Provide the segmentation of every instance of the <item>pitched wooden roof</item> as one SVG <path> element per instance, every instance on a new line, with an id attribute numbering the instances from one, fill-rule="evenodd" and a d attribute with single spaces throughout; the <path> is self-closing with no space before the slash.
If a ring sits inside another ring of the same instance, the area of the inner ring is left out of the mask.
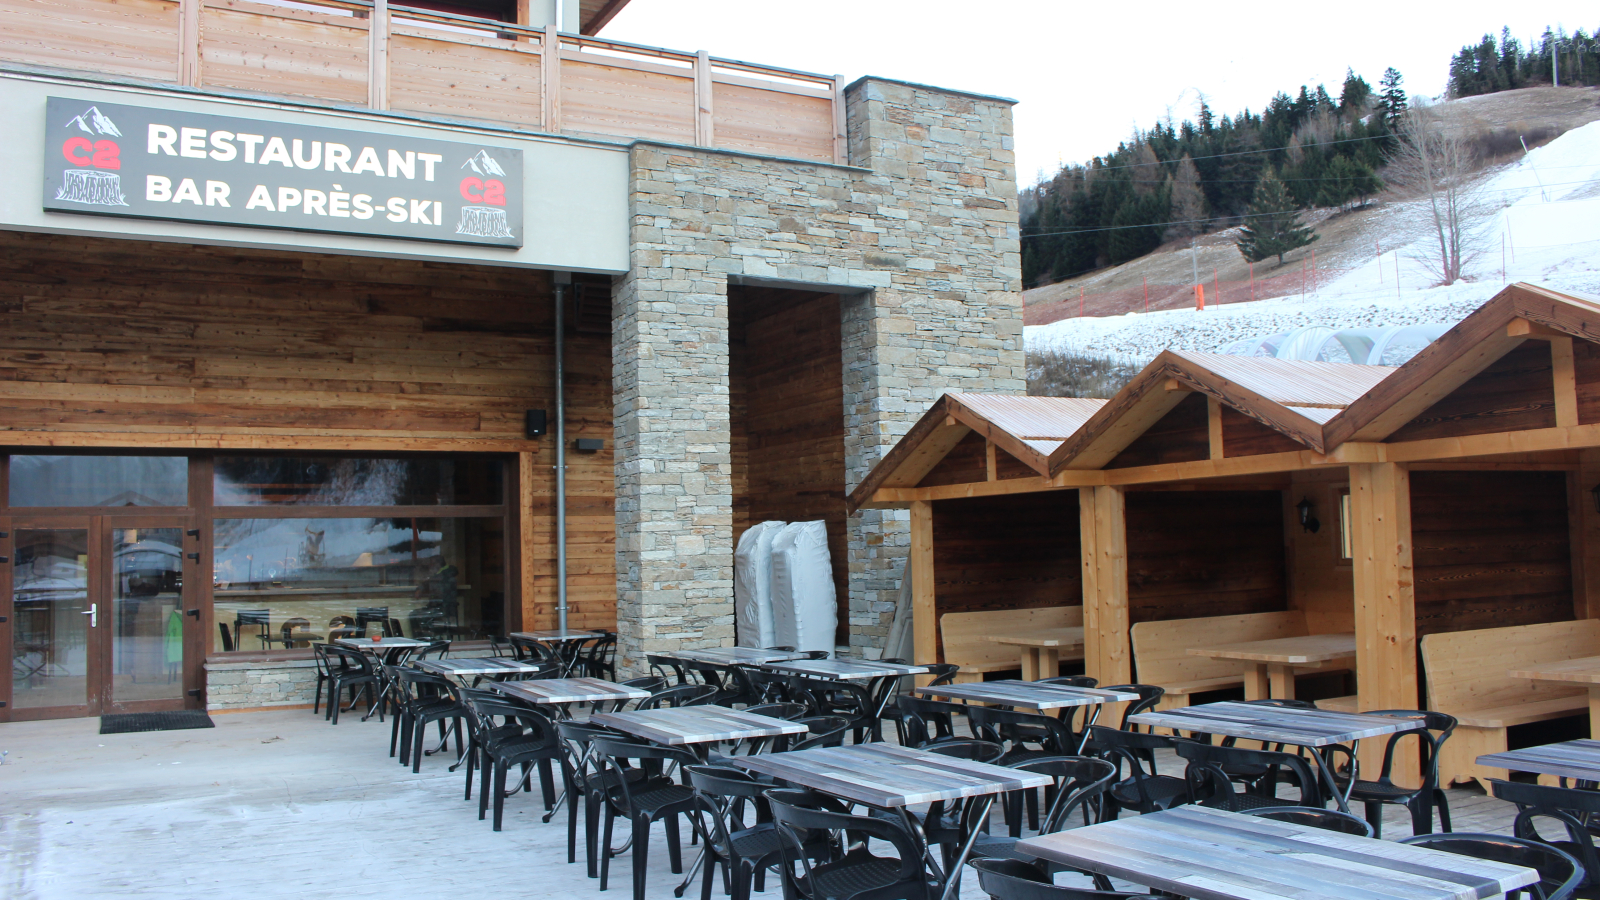
<path id="1" fill-rule="evenodd" d="M 629 0 L 581 0 L 579 18 L 581 35 L 596 35 L 607 24 L 628 4 Z"/>

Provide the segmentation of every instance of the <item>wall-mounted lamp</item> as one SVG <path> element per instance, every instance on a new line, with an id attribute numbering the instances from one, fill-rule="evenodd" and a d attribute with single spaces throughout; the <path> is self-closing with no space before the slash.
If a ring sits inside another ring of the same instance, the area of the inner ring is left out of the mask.
<path id="1" fill-rule="evenodd" d="M 1593 496 L 1595 501 L 1597 512 L 1600 512 L 1600 484 L 1597 484 L 1590 492 Z"/>
<path id="2" fill-rule="evenodd" d="M 1312 516 L 1314 507 L 1309 498 L 1303 498 L 1297 505 L 1300 523 L 1306 532 L 1317 533 L 1320 528 L 1320 521 Z M 1597 502 L 1600 502 L 1600 493 L 1597 493 Z"/>

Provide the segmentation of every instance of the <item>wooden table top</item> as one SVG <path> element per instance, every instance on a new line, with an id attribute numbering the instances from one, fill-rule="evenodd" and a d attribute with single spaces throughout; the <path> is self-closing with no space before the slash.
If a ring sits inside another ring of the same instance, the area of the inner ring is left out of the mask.
<path id="1" fill-rule="evenodd" d="M 784 735 L 809 734 L 807 726 L 772 717 L 714 706 L 691 707 L 597 714 L 590 717 L 589 722 L 611 727 L 656 743 L 672 746 Z"/>
<path id="2" fill-rule="evenodd" d="M 813 677 L 843 680 L 862 680 L 876 678 L 930 673 L 929 666 L 887 663 L 848 659 L 836 659 L 818 660 L 800 659 L 774 662 L 762 664 L 762 668 L 776 671 Z"/>
<path id="3" fill-rule="evenodd" d="M 1516 771 L 1551 775 L 1584 781 L 1600 782 L 1600 740 L 1581 739 L 1540 746 L 1478 756 L 1477 764 Z"/>
<path id="4" fill-rule="evenodd" d="M 991 681 L 915 688 L 915 693 L 940 699 L 963 700 L 1041 710 L 1139 700 L 1139 695 L 1135 693 L 1015 680 Z"/>
<path id="5" fill-rule="evenodd" d="M 1420 729 L 1424 724 L 1422 720 L 1339 712 L 1317 709 L 1284 708 L 1229 701 L 1168 710 L 1139 713 L 1129 718 L 1131 723 L 1191 732 L 1214 734 L 1315 748 L 1381 735 Z"/>
<path id="6" fill-rule="evenodd" d="M 1051 782 L 1047 776 L 883 743 L 868 744 L 733 757 L 728 762 L 733 765 L 869 806 L 889 808 L 993 794 L 1042 786 Z"/>
<path id="7" fill-rule="evenodd" d="M 1060 648 L 1065 647 L 1075 648 L 1082 647 L 1084 643 L 1084 627 L 1043 628 L 1028 632 L 1004 633 L 983 636 L 987 640 L 998 643 L 1011 645 Z"/>
<path id="8" fill-rule="evenodd" d="M 1305 664 L 1323 662 L 1355 656 L 1357 651 L 1355 633 L 1341 633 L 1299 636 L 1259 641 L 1245 642 L 1187 650 L 1189 655 L 1247 661 L 1287 664 Z"/>
<path id="9" fill-rule="evenodd" d="M 1588 657 L 1555 662 L 1541 663 L 1529 668 L 1508 671 L 1509 677 L 1548 681 L 1555 681 L 1594 684 L 1600 684 L 1600 657 Z"/>
<path id="10" fill-rule="evenodd" d="M 1293 897 L 1297 900 L 1470 900 L 1497 896 L 1538 881 L 1536 870 L 1432 850 L 1191 805 L 1025 839 L 1016 850 L 1075 868 L 1085 869 L 1196 900 L 1256 900 Z"/>
<path id="11" fill-rule="evenodd" d="M 650 695 L 647 691 L 595 678 L 543 679 L 503 682 L 490 685 L 491 689 L 527 702 L 538 704 L 554 704 L 644 699 Z"/>
<path id="12" fill-rule="evenodd" d="M 806 654 L 802 652 L 733 647 L 731 648 L 707 648 L 675 651 L 669 654 L 661 654 L 684 660 L 712 663 L 722 665 L 758 665 L 771 662 L 804 658 Z"/>
<path id="13" fill-rule="evenodd" d="M 421 670 L 448 677 L 457 677 L 487 675 L 503 675 L 543 671 L 546 666 L 540 663 L 500 657 L 424 660 L 414 662 L 414 666 Z"/>
<path id="14" fill-rule="evenodd" d="M 553 630 L 514 632 L 508 636 L 521 639 L 545 642 L 556 642 L 578 640 L 591 640 L 603 636 L 602 632 L 590 630 L 570 630 L 565 631 Z"/>
<path id="15" fill-rule="evenodd" d="M 347 648 L 360 650 L 373 649 L 389 650 L 390 649 L 419 648 L 428 646 L 430 642 L 401 637 L 385 637 L 378 641 L 374 641 L 369 638 L 337 638 L 332 642 Z"/>

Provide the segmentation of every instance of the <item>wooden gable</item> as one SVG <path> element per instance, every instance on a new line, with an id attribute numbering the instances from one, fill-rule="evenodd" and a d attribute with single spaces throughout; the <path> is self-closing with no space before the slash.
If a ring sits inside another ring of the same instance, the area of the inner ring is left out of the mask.
<path id="1" fill-rule="evenodd" d="M 1306 446 L 1291 437 L 1231 407 L 1223 406 L 1220 411 L 1221 427 L 1224 457 L 1241 457 L 1303 450 Z"/>
<path id="2" fill-rule="evenodd" d="M 988 481 L 988 441 L 976 432 L 969 432 L 917 483 L 918 487 L 976 483 Z M 997 445 L 994 449 L 996 480 L 1002 480 L 1040 476 L 1037 472 Z"/>
<path id="3" fill-rule="evenodd" d="M 1130 443 L 1105 466 L 1109 469 L 1123 468 L 1208 459 L 1210 454 L 1208 407 L 1205 395 L 1191 392 L 1169 411 Z"/>
<path id="4" fill-rule="evenodd" d="M 1530 340 L 1509 351 L 1387 437 L 1386 443 L 1555 427 L 1556 419 L 1550 343 L 1542 340 Z"/>

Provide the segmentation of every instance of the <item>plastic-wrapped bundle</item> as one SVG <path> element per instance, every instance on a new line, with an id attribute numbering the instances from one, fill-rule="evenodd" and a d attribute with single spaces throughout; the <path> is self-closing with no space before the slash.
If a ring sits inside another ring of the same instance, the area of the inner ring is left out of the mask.
<path id="1" fill-rule="evenodd" d="M 837 618 L 835 589 L 824 521 L 790 523 L 779 532 L 772 545 L 772 604 L 775 644 L 792 646 L 801 651 L 834 649 Z"/>
<path id="2" fill-rule="evenodd" d="M 779 521 L 765 521 L 752 526 L 740 537 L 735 554 L 735 566 L 736 644 L 741 647 L 765 648 L 775 645 L 771 589 L 771 565 L 773 541 L 786 523 Z"/>

